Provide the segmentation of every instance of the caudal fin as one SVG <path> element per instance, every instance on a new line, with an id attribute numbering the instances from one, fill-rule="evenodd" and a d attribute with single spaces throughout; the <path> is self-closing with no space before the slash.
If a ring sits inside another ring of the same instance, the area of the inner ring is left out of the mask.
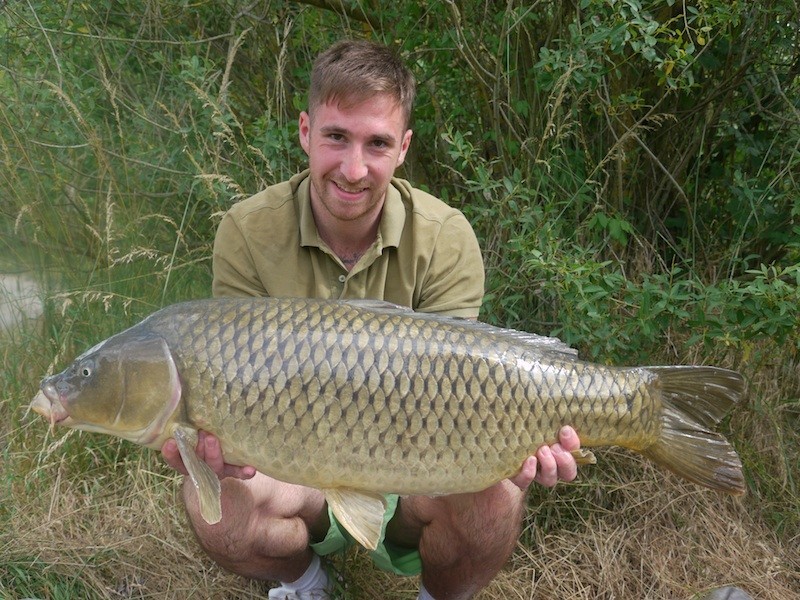
<path id="1" fill-rule="evenodd" d="M 745 488 L 741 462 L 736 452 L 723 436 L 713 431 L 714 427 L 744 395 L 744 380 L 739 373 L 721 368 L 698 366 L 680 366 L 676 367 L 651 367 L 647 369 L 658 375 L 658 385 L 661 389 L 663 406 L 661 435 L 658 441 L 643 452 L 645 456 L 689 480 L 712 489 L 736 495 L 745 494 Z"/>

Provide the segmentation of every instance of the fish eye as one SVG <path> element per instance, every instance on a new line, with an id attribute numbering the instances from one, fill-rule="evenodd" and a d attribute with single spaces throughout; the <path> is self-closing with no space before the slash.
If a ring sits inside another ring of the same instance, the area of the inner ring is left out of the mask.
<path id="1" fill-rule="evenodd" d="M 91 376 L 93 372 L 93 366 L 90 362 L 86 362 L 81 365 L 78 370 L 81 377 L 87 378 Z"/>

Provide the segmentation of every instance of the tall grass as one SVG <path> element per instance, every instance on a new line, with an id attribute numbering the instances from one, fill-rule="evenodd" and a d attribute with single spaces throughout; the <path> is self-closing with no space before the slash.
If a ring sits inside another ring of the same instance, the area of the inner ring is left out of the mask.
<path id="1" fill-rule="evenodd" d="M 188 7 L 152 0 L 141 3 L 15 3 L 3 7 L 0 36 L 0 266 L 32 274 L 41 288 L 42 317 L 0 337 L 0 598 L 263 598 L 265 585 L 227 575 L 207 559 L 194 542 L 177 499 L 179 481 L 155 453 L 101 436 L 50 430 L 25 410 L 39 380 L 91 345 L 170 302 L 209 295 L 211 238 L 219 216 L 232 202 L 299 170 L 305 161 L 296 141 L 296 113 L 303 108 L 308 62 L 326 43 L 343 35 L 368 35 L 396 45 L 416 70 L 421 83 L 413 149 L 405 174 L 464 210 L 482 238 L 489 282 L 482 319 L 562 337 L 595 361 L 715 363 L 740 369 L 748 379 L 748 399 L 722 426 L 744 460 L 749 494 L 743 500 L 724 499 L 691 486 L 624 452 L 609 450 L 572 485 L 532 490 L 525 532 L 510 565 L 482 596 L 488 598 L 695 598 L 716 585 L 739 584 L 756 597 L 787 599 L 800 595 L 800 541 L 798 323 L 800 234 L 793 222 L 800 210 L 793 185 L 798 161 L 797 115 L 784 13 L 784 2 L 765 3 L 749 12 L 721 1 L 681 14 L 679 3 L 541 2 L 534 5 L 403 2 L 394 7 L 326 10 L 294 2 L 196 3 Z M 414 598 L 418 582 L 377 572 L 361 552 L 333 560 L 347 598 Z M 761 35 L 776 58 L 769 72 L 753 46 L 734 48 L 729 41 Z"/>

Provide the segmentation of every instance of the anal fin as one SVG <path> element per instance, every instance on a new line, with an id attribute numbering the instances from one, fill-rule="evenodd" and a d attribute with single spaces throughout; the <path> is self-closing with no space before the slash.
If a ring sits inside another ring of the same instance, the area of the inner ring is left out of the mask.
<path id="1" fill-rule="evenodd" d="M 356 541 L 369 550 L 375 550 L 380 539 L 383 519 L 386 508 L 386 501 L 383 495 L 344 488 L 335 488 L 323 490 L 326 499 L 335 516 Z"/>
<path id="2" fill-rule="evenodd" d="M 596 464 L 597 462 L 595 455 L 590 451 L 583 448 L 579 448 L 578 450 L 571 451 L 571 454 L 575 460 L 577 465 L 585 465 Z"/>

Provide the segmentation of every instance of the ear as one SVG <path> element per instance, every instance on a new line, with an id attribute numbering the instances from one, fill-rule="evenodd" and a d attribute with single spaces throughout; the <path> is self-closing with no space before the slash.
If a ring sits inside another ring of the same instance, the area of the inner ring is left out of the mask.
<path id="1" fill-rule="evenodd" d="M 305 111 L 301 111 L 299 118 L 299 139 L 301 146 L 308 156 L 309 155 L 311 128 L 311 116 Z"/>
<path id="2" fill-rule="evenodd" d="M 397 162 L 396 167 L 398 167 L 402 165 L 404 161 L 410 145 L 413 134 L 412 130 L 408 129 L 403 136 L 400 151 Z"/>

